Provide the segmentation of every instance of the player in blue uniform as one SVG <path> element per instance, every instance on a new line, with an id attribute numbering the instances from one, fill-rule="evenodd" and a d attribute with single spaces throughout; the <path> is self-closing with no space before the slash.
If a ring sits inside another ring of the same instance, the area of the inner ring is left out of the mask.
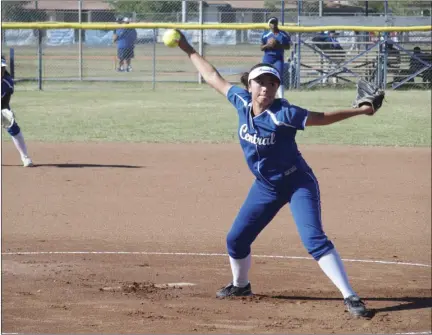
<path id="1" fill-rule="evenodd" d="M 304 246 L 317 262 L 323 271 L 341 292 L 347 309 L 353 316 L 367 316 L 367 309 L 350 285 L 341 259 L 334 246 L 323 231 L 321 219 L 320 196 L 318 182 L 312 170 L 300 154 L 295 140 L 296 132 L 308 126 L 321 126 L 330 124 L 359 115 L 374 114 L 374 108 L 366 104 L 360 108 L 344 109 L 328 112 L 315 112 L 290 104 L 286 99 L 275 99 L 276 92 L 280 84 L 280 74 L 273 66 L 263 63 L 254 66 L 249 73 L 244 74 L 241 79 L 245 88 L 234 86 L 225 80 L 210 63 L 200 56 L 182 35 L 179 46 L 187 55 L 208 84 L 225 96 L 237 111 L 239 121 L 238 136 L 247 164 L 256 178 L 245 201 L 240 210 L 227 236 L 227 246 L 233 277 L 232 283 L 217 292 L 216 297 L 247 296 L 252 294 L 248 273 L 251 263 L 251 245 L 258 235 L 273 218 L 282 207 L 288 203 Z"/>
<path id="2" fill-rule="evenodd" d="M 2 124 L 7 130 L 12 137 L 12 141 L 19 152 L 24 167 L 30 167 L 34 165 L 28 154 L 26 146 L 22 132 L 18 124 L 14 118 L 14 115 L 10 107 L 10 101 L 11 97 L 14 92 L 14 82 L 10 74 L 6 69 L 7 65 L 6 61 L 2 56 L 1 61 L 1 75 L 2 79 L 1 94 L 1 102 Z"/>
<path id="3" fill-rule="evenodd" d="M 268 20 L 270 31 L 263 33 L 261 40 L 261 44 L 260 48 L 264 53 L 262 61 L 264 63 L 272 64 L 279 72 L 282 80 L 283 79 L 284 59 L 284 50 L 289 50 L 291 45 L 291 38 L 286 32 L 279 30 L 278 25 L 278 19 L 275 17 L 273 17 Z M 281 85 L 278 93 L 280 98 L 282 96 L 282 85 Z"/>
<path id="4" fill-rule="evenodd" d="M 128 72 L 132 71 L 131 61 L 134 57 L 134 53 L 135 45 L 137 37 L 137 31 L 133 28 L 120 28 L 115 30 L 114 37 L 114 42 L 117 42 L 117 54 L 119 62 L 119 66 L 117 70 L 121 72 L 125 71 Z M 129 24 L 130 20 L 128 17 L 123 18 L 121 23 Z"/>

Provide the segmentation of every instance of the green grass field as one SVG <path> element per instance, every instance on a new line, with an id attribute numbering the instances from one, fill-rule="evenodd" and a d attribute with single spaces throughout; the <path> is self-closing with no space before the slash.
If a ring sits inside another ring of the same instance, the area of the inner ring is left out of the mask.
<path id="1" fill-rule="evenodd" d="M 106 81 L 123 81 L 127 80 L 144 81 L 151 81 L 154 73 L 157 81 L 181 81 L 194 82 L 198 75 L 195 69 L 181 50 L 177 48 L 168 48 L 160 43 L 154 44 L 138 44 L 135 49 L 135 57 L 132 63 L 134 72 L 126 73 L 119 73 L 115 71 L 117 64 L 115 46 L 105 46 L 93 47 L 84 45 L 82 51 L 82 77 L 86 79 Z M 213 46 L 204 45 L 204 55 L 230 81 L 238 80 L 239 73 L 248 70 L 262 59 L 262 53 L 257 45 L 249 44 Z M 79 78 L 79 50 L 78 45 L 64 46 L 51 46 L 43 45 L 42 73 L 43 79 L 59 79 L 70 80 Z M 15 46 L 15 77 L 21 79 L 35 79 L 38 75 L 37 46 Z M 327 70 L 327 65 L 322 66 L 319 54 L 306 47 L 302 47 L 302 55 L 301 82 L 304 83 L 317 78 L 318 74 L 317 70 Z M 377 58 L 377 50 L 375 49 L 369 53 L 346 65 L 347 68 L 364 77 L 367 73 L 372 72 L 374 65 L 370 62 Z M 401 69 L 409 69 L 409 58 L 407 54 L 401 54 L 402 60 Z M 340 77 L 356 81 L 351 73 L 347 72 L 339 74 Z M 388 76 L 389 83 L 393 79 L 395 71 L 389 71 Z M 352 59 L 356 54 L 347 54 L 346 60 Z M 420 83 L 420 78 L 416 78 L 415 82 Z M 408 48 L 412 48 L 412 45 L 404 45 Z M 405 87 L 413 85 L 409 83 Z"/>
<path id="2" fill-rule="evenodd" d="M 45 85 L 46 90 L 42 91 L 35 90 L 36 83 L 18 83 L 12 101 L 12 105 L 27 140 L 46 142 L 73 142 L 100 141 L 123 142 L 226 142 L 237 142 L 237 118 L 235 109 L 220 95 L 206 85 L 188 84 L 168 84 L 158 83 L 154 92 L 148 83 L 130 83 L 88 82 L 60 83 L 50 82 Z M 398 146 L 431 146 L 431 91 L 413 90 L 411 91 L 388 91 L 384 107 L 373 117 L 362 116 L 333 125 L 324 127 L 312 127 L 303 132 L 299 132 L 297 138 L 299 143 Z M 355 96 L 354 90 L 329 89 L 310 91 L 286 91 L 285 97 L 293 103 L 314 111 L 326 111 L 349 106 Z"/>
<path id="3" fill-rule="evenodd" d="M 155 54 L 155 68 L 157 80 L 164 80 L 195 81 L 198 73 L 181 50 L 177 48 L 168 48 L 159 43 L 154 48 L 153 44 L 140 44 L 135 47 L 135 57 L 132 63 L 134 71 L 130 73 L 117 73 L 114 69 L 118 66 L 116 56 L 117 52 L 115 46 L 97 47 L 83 47 L 83 61 L 82 74 L 84 78 L 93 78 L 119 80 L 130 79 L 143 81 L 152 79 L 153 71 L 153 54 Z M 43 46 L 42 73 L 44 78 L 54 79 L 64 78 L 62 79 L 78 78 L 79 72 L 79 52 L 78 45 L 59 47 Z M 262 55 L 257 46 L 253 45 L 238 46 L 205 46 L 206 57 L 219 69 L 230 69 L 237 72 L 245 71 L 261 60 Z M 15 70 L 17 78 L 36 78 L 38 74 L 37 46 L 16 46 L 15 51 Z M 230 80 L 235 79 L 231 76 Z"/>

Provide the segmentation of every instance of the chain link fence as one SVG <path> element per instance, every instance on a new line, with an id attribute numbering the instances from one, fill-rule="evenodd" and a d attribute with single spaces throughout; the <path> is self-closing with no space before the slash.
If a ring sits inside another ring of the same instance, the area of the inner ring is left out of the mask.
<path id="1" fill-rule="evenodd" d="M 2 22 L 80 22 L 84 23 L 111 22 L 126 18 L 131 22 L 210 23 L 265 23 L 273 15 L 286 24 L 305 26 L 347 25 L 354 26 L 408 26 L 431 25 L 431 1 L 335 1 L 315 0 L 293 1 L 289 0 L 177 1 L 152 1 L 40 0 L 36 1 L 2 1 Z M 14 75 L 17 80 L 34 80 L 40 83 L 47 80 L 68 81 L 85 80 L 106 81 L 181 82 L 198 82 L 200 76 L 179 49 L 166 48 L 162 43 L 163 29 L 136 29 L 137 35 L 135 42 L 134 54 L 129 71 L 120 71 L 117 46 L 113 39 L 116 31 L 98 30 L 58 29 L 41 30 L 35 29 L 2 30 L 2 52 L 13 61 Z M 386 34 L 376 32 L 337 31 L 312 33 L 291 33 L 293 43 L 290 50 L 285 52 L 285 67 L 284 72 L 285 86 L 289 88 L 310 88 L 317 85 L 349 85 L 354 83 L 358 77 L 364 77 L 381 85 L 430 87 L 432 79 L 431 32 L 394 32 Z M 200 37 L 200 31 L 186 30 L 185 34 L 191 43 L 230 81 L 238 82 L 241 73 L 262 60 L 260 48 L 262 30 L 210 30 L 204 29 L 202 43 Z"/>

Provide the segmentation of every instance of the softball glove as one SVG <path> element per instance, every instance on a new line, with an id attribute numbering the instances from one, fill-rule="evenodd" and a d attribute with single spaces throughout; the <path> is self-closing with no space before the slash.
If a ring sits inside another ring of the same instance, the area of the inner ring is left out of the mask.
<path id="1" fill-rule="evenodd" d="M 385 97 L 385 91 L 377 87 L 373 84 L 362 79 L 360 79 L 357 84 L 357 96 L 353 104 L 353 108 L 358 108 L 365 104 L 371 105 L 373 109 L 372 114 L 376 113 L 382 105 L 383 101 Z"/>

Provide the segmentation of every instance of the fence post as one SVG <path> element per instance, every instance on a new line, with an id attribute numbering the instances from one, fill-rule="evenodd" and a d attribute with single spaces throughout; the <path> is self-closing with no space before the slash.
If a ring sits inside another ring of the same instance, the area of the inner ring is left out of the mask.
<path id="1" fill-rule="evenodd" d="M 182 3 L 182 23 L 188 22 L 187 21 L 187 1 L 183 0 Z"/>
<path id="2" fill-rule="evenodd" d="M 9 58 L 10 74 L 13 79 L 15 79 L 15 53 L 14 48 L 10 48 L 9 53 Z"/>
<path id="3" fill-rule="evenodd" d="M 247 30 L 241 30 L 241 42 L 242 44 L 246 42 L 244 41 L 247 40 Z M 245 14 L 243 10 L 241 13 L 241 23 L 244 23 L 245 21 Z"/>
<path id="4" fill-rule="evenodd" d="M 297 53 L 296 72 L 296 88 L 298 89 L 300 88 L 301 78 L 300 72 L 301 70 L 301 36 L 300 32 L 297 32 Z M 302 0 L 298 0 L 298 18 L 297 22 L 299 28 L 300 26 L 301 22 L 300 15 L 301 17 L 302 5 Z"/>
<path id="5" fill-rule="evenodd" d="M 384 35 L 384 45 L 383 66 L 383 73 L 382 88 L 385 89 L 387 85 L 388 64 L 388 37 L 389 33 L 385 32 Z M 387 27 L 388 25 L 388 0 L 385 0 L 384 3 L 385 24 Z"/>
<path id="6" fill-rule="evenodd" d="M 199 32 L 199 53 L 203 58 L 204 56 L 203 51 L 204 53 L 203 42 L 203 33 L 204 35 L 203 29 L 200 29 Z M 199 24 L 203 25 L 203 1 L 201 0 L 199 2 Z M 202 84 L 202 77 L 200 73 L 198 71 L 198 84 Z"/>
<path id="7" fill-rule="evenodd" d="M 282 73 L 280 74 L 281 78 L 281 82 L 280 84 L 281 88 L 280 92 L 281 94 L 280 98 L 283 98 L 284 96 L 285 85 L 286 85 L 284 78 L 285 76 L 285 53 L 283 49 L 282 51 Z M 285 8 L 285 0 L 281 0 L 281 25 L 283 26 L 285 22 L 284 16 Z"/>
<path id="8" fill-rule="evenodd" d="M 362 38 L 362 42 L 364 42 L 364 46 L 365 50 L 367 50 L 369 46 L 370 40 L 370 32 L 362 32 L 362 33 L 364 36 L 364 38 Z M 368 17 L 369 15 L 369 4 L 368 0 L 366 0 L 365 3 L 365 16 Z M 373 70 L 366 70 L 366 78 L 370 77 L 369 78 L 369 80 L 373 79 L 371 77 Z M 369 53 L 366 53 L 365 58 L 366 64 L 370 63 L 369 62 L 369 56 L 368 58 Z M 369 74 L 370 72 L 370 76 Z"/>
<path id="9" fill-rule="evenodd" d="M 79 49 L 79 60 L 78 58 L 79 64 L 79 80 L 82 80 L 83 78 L 83 56 L 82 41 L 82 33 L 83 33 L 82 29 L 79 29 L 78 45 Z M 78 0 L 78 12 L 79 22 L 81 25 L 82 21 L 82 0 Z"/>
<path id="10" fill-rule="evenodd" d="M 383 66 L 384 68 L 383 61 L 383 44 L 381 40 L 382 34 L 380 31 L 378 34 L 378 44 L 379 42 L 378 49 L 378 55 L 376 75 L 376 85 L 381 88 L 382 86 Z"/>
<path id="11" fill-rule="evenodd" d="M 324 74 L 324 58 L 321 52 L 320 55 L 320 65 L 321 75 Z M 323 15 L 323 0 L 319 0 L 319 17 L 321 18 Z M 321 84 L 323 84 L 325 83 L 325 79 L 322 79 L 321 82 Z"/>
<path id="12" fill-rule="evenodd" d="M 38 36 L 38 89 L 41 90 L 42 90 L 42 72 L 43 74 L 42 67 L 43 66 L 42 59 L 42 30 L 40 29 L 37 30 Z"/>
<path id="13" fill-rule="evenodd" d="M 37 51 L 38 57 L 38 89 L 41 90 L 42 90 L 42 39 L 41 34 L 42 36 L 42 31 L 39 29 L 37 29 L 38 47 Z M 35 9 L 37 12 L 38 8 L 38 1 L 36 0 L 35 3 Z"/>
<path id="14" fill-rule="evenodd" d="M 281 0 L 281 20 L 280 20 L 282 25 L 284 25 L 284 18 L 285 4 L 285 0 Z"/>
<path id="15" fill-rule="evenodd" d="M 157 36 L 157 32 L 155 28 L 153 28 L 153 44 L 152 67 L 152 88 L 153 92 L 155 90 L 156 76 L 156 52 Z"/>
<path id="16" fill-rule="evenodd" d="M 383 46 L 384 44 L 382 59 L 383 59 L 382 63 L 383 69 L 382 81 L 381 84 L 383 89 L 385 88 L 387 84 L 388 66 L 388 44 L 389 46 L 388 37 L 388 33 L 386 32 L 383 33 L 384 37 L 384 41 Z"/>

